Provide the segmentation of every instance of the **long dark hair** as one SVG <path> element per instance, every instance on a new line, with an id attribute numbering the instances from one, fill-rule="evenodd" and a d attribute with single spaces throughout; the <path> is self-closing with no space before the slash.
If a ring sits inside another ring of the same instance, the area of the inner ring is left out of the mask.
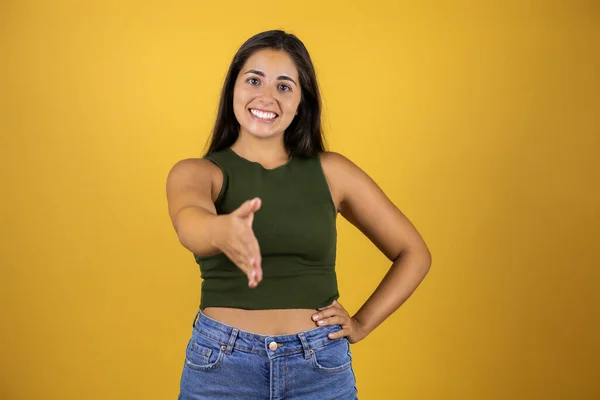
<path id="1" fill-rule="evenodd" d="M 206 155 L 226 148 L 232 145 L 238 137 L 240 126 L 235 116 L 233 106 L 233 96 L 234 86 L 239 73 L 248 58 L 258 50 L 267 49 L 281 50 L 287 52 L 294 62 L 298 71 L 301 90 L 301 99 L 298 109 L 298 113 L 284 133 L 284 145 L 291 154 L 299 156 L 312 156 L 324 150 L 324 141 L 321 123 L 321 100 L 314 67 L 306 47 L 295 35 L 287 33 L 281 30 L 272 30 L 257 34 L 246 41 L 240 48 L 235 55 L 230 66 L 222 89 L 217 116 Z"/>

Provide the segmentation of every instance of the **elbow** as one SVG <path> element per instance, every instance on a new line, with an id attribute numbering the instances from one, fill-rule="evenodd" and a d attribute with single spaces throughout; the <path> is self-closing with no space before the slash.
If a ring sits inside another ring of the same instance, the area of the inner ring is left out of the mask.
<path id="1" fill-rule="evenodd" d="M 195 254 L 200 250 L 193 244 L 197 241 L 193 230 L 189 223 L 182 219 L 176 217 L 174 225 L 175 231 L 180 244 L 185 248 Z"/>
<path id="2" fill-rule="evenodd" d="M 193 221 L 186 212 L 191 208 L 189 207 L 185 207 L 176 214 L 173 218 L 173 225 L 178 239 L 181 245 L 188 250 L 194 253 L 198 250 L 193 244 L 196 242 L 195 238 L 197 235 L 194 228 L 194 223 Z"/>
<path id="3" fill-rule="evenodd" d="M 183 229 L 183 228 L 177 231 L 177 236 L 181 245 L 186 249 L 196 255 L 203 256 L 207 256 L 212 254 L 202 242 L 201 238 L 198 237 L 197 233 L 192 229 Z"/>
<path id="4" fill-rule="evenodd" d="M 178 231 L 177 234 L 178 239 L 180 244 L 185 248 L 193 252 L 194 251 L 191 247 L 187 238 L 184 232 L 182 231 Z"/>
<path id="5" fill-rule="evenodd" d="M 212 242 L 205 237 L 194 223 L 187 221 L 181 221 L 181 223 L 176 224 L 176 228 L 175 230 L 179 241 L 182 246 L 197 256 L 203 257 L 207 257 L 215 255 L 221 252 Z"/>
<path id="6" fill-rule="evenodd" d="M 429 270 L 431 266 L 432 262 L 432 256 L 430 251 L 426 246 L 425 249 L 423 252 L 424 264 L 426 265 L 426 269 Z"/>
<path id="7" fill-rule="evenodd" d="M 422 267 L 426 273 L 429 271 L 432 263 L 432 256 L 430 250 L 426 247 L 428 246 L 423 246 L 423 248 L 419 249 L 418 252 L 418 258 Z"/>
<path id="8" fill-rule="evenodd" d="M 409 247 L 403 250 L 394 261 L 401 259 L 410 259 L 412 264 L 419 268 L 425 275 L 429 271 L 432 263 L 432 256 L 430 250 L 424 245 L 422 246 L 417 246 Z"/>
<path id="9" fill-rule="evenodd" d="M 429 251 L 419 251 L 414 253 L 413 262 L 416 267 L 421 271 L 423 276 L 427 275 L 431 267 L 432 260 L 431 255 Z"/>

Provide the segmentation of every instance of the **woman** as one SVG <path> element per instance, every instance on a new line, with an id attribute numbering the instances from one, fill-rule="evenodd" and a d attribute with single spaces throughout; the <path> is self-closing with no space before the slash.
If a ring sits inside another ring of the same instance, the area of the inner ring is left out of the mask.
<path id="1" fill-rule="evenodd" d="M 282 31 L 269 31 L 258 34 L 244 43 L 235 55 L 225 80 L 216 122 L 207 154 L 203 159 L 183 159 L 173 167 L 167 179 L 167 194 L 170 217 L 181 243 L 194 254 L 203 278 L 200 307 L 195 317 L 181 378 L 180 399 L 355 399 L 357 395 L 349 345 L 363 339 L 397 309 L 413 292 L 428 272 L 431 260 L 427 246 L 415 228 L 365 173 L 342 155 L 324 151 L 321 129 L 321 102 L 314 69 L 307 50 L 299 39 Z M 380 285 L 356 314 L 351 317 L 340 303 L 335 272 L 336 217 L 339 213 L 360 229 L 393 263 Z"/>

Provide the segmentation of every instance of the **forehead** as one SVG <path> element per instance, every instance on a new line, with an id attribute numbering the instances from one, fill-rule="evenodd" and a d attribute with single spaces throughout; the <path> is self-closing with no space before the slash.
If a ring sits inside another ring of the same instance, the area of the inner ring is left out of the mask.
<path id="1" fill-rule="evenodd" d="M 296 66 L 292 59 L 287 52 L 270 49 L 264 49 L 256 52 L 249 57 L 241 71 L 243 73 L 250 69 L 258 70 L 264 72 L 266 76 L 273 76 L 286 75 L 291 77 L 297 81 L 298 73 Z"/>

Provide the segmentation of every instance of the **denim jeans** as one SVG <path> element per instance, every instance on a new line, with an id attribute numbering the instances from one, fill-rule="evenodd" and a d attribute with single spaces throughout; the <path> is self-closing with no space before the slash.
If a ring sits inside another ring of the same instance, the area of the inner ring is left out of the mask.
<path id="1" fill-rule="evenodd" d="M 217 321 L 198 311 L 193 323 L 192 335 L 187 345 L 180 385 L 179 400 L 221 399 L 264 400 L 357 400 L 356 380 L 352 367 L 352 358 L 349 341 L 345 338 L 329 340 L 328 334 L 342 329 L 339 325 L 320 327 L 293 334 L 269 336 L 247 332 Z"/>

